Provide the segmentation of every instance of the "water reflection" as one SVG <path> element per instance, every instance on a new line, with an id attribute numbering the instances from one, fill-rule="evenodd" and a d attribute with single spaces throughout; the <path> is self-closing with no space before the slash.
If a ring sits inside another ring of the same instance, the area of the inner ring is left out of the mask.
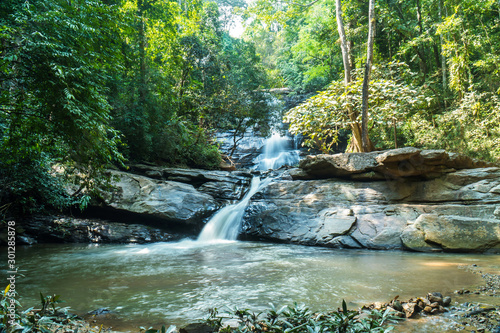
<path id="1" fill-rule="evenodd" d="M 194 319 L 206 318 L 208 308 L 229 305 L 260 310 L 271 302 L 278 305 L 303 302 L 316 311 L 337 308 L 344 299 L 353 307 L 376 301 L 387 301 L 397 295 L 404 299 L 414 296 L 422 296 L 431 291 L 450 293 L 457 289 L 479 283 L 479 277 L 457 268 L 457 264 L 484 263 L 495 261 L 497 257 L 466 255 L 423 254 L 396 252 L 346 251 L 309 247 L 242 242 L 225 242 L 205 247 L 192 240 L 176 243 L 161 243 L 145 245 L 117 245 L 95 246 L 67 245 L 41 245 L 19 249 L 18 258 L 25 275 L 18 282 L 23 304 L 27 306 L 38 303 L 39 292 L 46 294 L 58 293 L 75 310 L 82 313 L 105 306 L 114 311 L 123 319 L 132 322 L 135 327 L 157 323 L 181 325 Z"/>

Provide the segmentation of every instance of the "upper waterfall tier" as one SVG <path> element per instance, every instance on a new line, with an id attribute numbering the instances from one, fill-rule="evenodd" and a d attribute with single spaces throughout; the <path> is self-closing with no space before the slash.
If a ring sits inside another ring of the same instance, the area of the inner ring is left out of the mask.
<path id="1" fill-rule="evenodd" d="M 287 136 L 283 136 L 278 132 L 273 134 L 270 138 L 266 139 L 264 143 L 263 152 L 254 161 L 257 170 L 265 171 L 271 169 L 276 169 L 286 165 L 292 166 L 298 163 L 300 159 L 299 151 L 295 146 L 293 139 Z"/>

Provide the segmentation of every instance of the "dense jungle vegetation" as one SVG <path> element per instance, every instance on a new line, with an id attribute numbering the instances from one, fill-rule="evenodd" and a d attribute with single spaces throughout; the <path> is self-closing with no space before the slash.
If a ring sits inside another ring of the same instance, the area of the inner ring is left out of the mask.
<path id="1" fill-rule="evenodd" d="M 411 146 L 446 149 L 493 161 L 499 160 L 500 102 L 500 2 L 496 0 L 314 0 L 216 0 L 1 0 L 0 8 L 0 211 L 4 214 L 31 213 L 49 208 L 84 207 L 98 187 L 106 183 L 106 168 L 132 162 L 147 162 L 188 167 L 217 168 L 222 158 L 213 136 L 216 131 L 233 130 L 241 134 L 251 127 L 263 134 L 268 133 L 273 113 L 267 101 L 266 89 L 288 87 L 292 95 L 309 97 L 305 102 L 287 112 L 284 118 L 293 133 L 303 133 L 306 145 L 329 153 L 339 137 L 350 138 L 353 151 Z M 239 16 L 247 28 L 241 37 L 232 37 L 229 32 Z M 360 144 L 358 135 L 366 134 L 369 145 Z M 71 196 L 64 188 L 73 183 Z"/>

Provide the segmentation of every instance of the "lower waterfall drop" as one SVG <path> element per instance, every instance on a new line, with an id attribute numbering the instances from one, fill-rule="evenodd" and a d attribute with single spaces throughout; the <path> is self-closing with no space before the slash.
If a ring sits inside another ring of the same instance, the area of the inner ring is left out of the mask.
<path id="1" fill-rule="evenodd" d="M 197 239 L 198 242 L 212 243 L 223 241 L 235 241 L 238 236 L 240 227 L 246 206 L 247 206 L 252 196 L 260 189 L 268 184 L 271 180 L 270 178 L 264 179 L 262 182 L 259 177 L 254 177 L 251 182 L 250 188 L 244 197 L 240 202 L 224 207 L 216 213 L 204 227 Z"/>

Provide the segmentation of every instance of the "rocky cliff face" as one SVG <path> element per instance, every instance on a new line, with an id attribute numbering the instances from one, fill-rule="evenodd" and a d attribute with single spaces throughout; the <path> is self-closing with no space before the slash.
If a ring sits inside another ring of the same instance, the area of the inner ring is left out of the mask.
<path id="1" fill-rule="evenodd" d="M 112 171 L 114 191 L 103 194 L 105 200 L 100 205 L 94 206 L 79 218 L 64 216 L 33 217 L 21 222 L 23 231 L 19 233 L 19 244 L 30 244 L 41 242 L 139 243 L 176 240 L 199 233 L 207 219 L 217 210 L 228 203 L 238 201 L 244 196 L 253 176 L 246 172 L 213 171 L 190 169 L 164 168 L 144 165 L 135 165 L 130 168 L 130 172 Z M 0 230 L 0 244 L 6 244 L 7 235 Z"/>
<path id="2" fill-rule="evenodd" d="M 390 151 L 365 154 L 344 154 L 310 157 L 301 163 L 301 169 L 290 170 L 290 179 L 307 179 L 322 178 L 322 180 L 293 180 L 274 182 L 253 198 L 246 212 L 243 227 L 243 237 L 256 239 L 333 247 L 379 249 L 406 249 L 418 251 L 437 251 L 500 252 L 500 169 L 462 156 L 441 151 L 421 151 L 412 147 Z"/>

